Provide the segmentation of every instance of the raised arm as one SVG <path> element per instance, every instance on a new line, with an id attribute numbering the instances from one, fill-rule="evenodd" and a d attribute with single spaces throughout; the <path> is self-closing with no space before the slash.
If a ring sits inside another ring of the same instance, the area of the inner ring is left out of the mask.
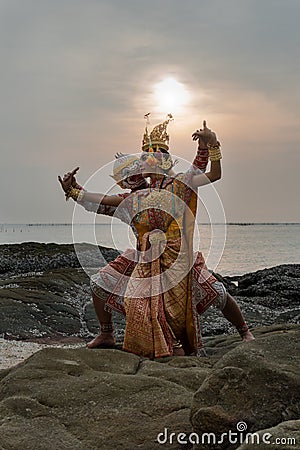
<path id="1" fill-rule="evenodd" d="M 214 182 L 220 179 L 222 174 L 220 161 L 222 157 L 220 150 L 220 144 L 215 133 L 206 127 L 206 123 L 204 120 L 203 125 L 203 129 L 195 131 L 192 136 L 193 140 L 198 140 L 198 147 L 207 144 L 209 158 L 211 162 L 210 171 L 202 174 L 194 175 L 192 180 L 192 184 L 194 188 L 207 184 Z"/>
<path id="2" fill-rule="evenodd" d="M 211 160 L 210 172 L 202 173 L 203 174 L 194 175 L 192 179 L 192 187 L 196 188 L 216 181 L 220 179 L 222 174 L 220 161 L 221 157 L 217 160 Z"/>
<path id="3" fill-rule="evenodd" d="M 198 145 L 197 152 L 194 159 L 192 164 L 194 168 L 199 169 L 203 172 L 205 172 L 208 164 L 208 156 L 209 158 L 207 143 L 207 137 L 205 137 L 201 134 L 196 136 L 196 132 L 197 133 L 203 132 L 206 127 L 206 122 L 204 119 L 203 124 L 203 129 L 197 130 L 196 131 L 192 136 L 194 141 L 196 140 L 198 141 Z"/>

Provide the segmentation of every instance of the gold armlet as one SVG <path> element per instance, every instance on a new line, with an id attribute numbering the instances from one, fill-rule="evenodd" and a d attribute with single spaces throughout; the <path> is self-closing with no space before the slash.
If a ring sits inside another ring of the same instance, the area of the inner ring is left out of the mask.
<path id="1" fill-rule="evenodd" d="M 212 145 L 208 144 L 209 157 L 210 161 L 217 161 L 221 159 L 222 159 L 222 157 L 220 149 L 220 145 L 219 143 L 215 145 Z"/>
<path id="2" fill-rule="evenodd" d="M 71 186 L 65 194 L 66 198 L 66 201 L 68 201 L 70 197 L 76 201 L 81 200 L 83 196 L 84 192 L 84 190 L 82 189 L 77 189 L 72 186 Z"/>

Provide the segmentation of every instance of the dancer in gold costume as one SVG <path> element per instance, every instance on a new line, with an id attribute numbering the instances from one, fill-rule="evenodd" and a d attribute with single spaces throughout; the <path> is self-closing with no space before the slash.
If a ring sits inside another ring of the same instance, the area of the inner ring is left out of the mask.
<path id="1" fill-rule="evenodd" d="M 151 183 L 149 187 L 137 191 L 126 197 L 107 196 L 89 193 L 70 185 L 66 194 L 81 203 L 101 203 L 103 208 L 115 208 L 119 205 L 120 216 L 126 214 L 130 217 L 128 221 L 135 230 L 138 242 L 139 260 L 128 269 L 131 275 L 126 288 L 124 305 L 126 316 L 126 327 L 124 343 L 124 349 L 137 354 L 150 357 L 158 357 L 176 354 L 199 354 L 202 347 L 198 313 L 202 312 L 218 297 L 224 298 L 222 307 L 224 315 L 232 316 L 232 312 L 237 317 L 227 317 L 237 326 L 245 341 L 253 338 L 247 327 L 239 310 L 232 311 L 232 298 L 224 290 L 212 287 L 216 280 L 207 270 L 201 253 L 195 268 L 192 252 L 192 239 L 197 202 L 196 187 L 215 181 L 221 177 L 220 146 L 214 133 L 205 127 L 193 134 L 194 140 L 206 139 L 211 162 L 211 170 L 205 174 L 198 173 L 194 168 L 184 174 L 174 175 L 172 159 L 168 152 L 168 135 L 166 131 L 170 116 L 166 121 L 153 129 L 151 133 L 146 129 L 143 141 L 143 153 L 141 159 L 142 170 L 144 177 L 150 177 Z M 196 280 L 205 291 L 205 284 L 210 287 L 211 295 L 206 295 L 195 301 L 194 290 Z M 115 308 L 119 296 L 117 291 L 107 297 L 106 307 Z M 118 178 L 124 168 L 120 163 L 114 175 L 118 183 L 122 181 Z M 102 331 L 109 334 L 112 330 L 105 330 L 104 325 Z M 128 276 L 128 271 L 120 270 L 124 273 Z"/>

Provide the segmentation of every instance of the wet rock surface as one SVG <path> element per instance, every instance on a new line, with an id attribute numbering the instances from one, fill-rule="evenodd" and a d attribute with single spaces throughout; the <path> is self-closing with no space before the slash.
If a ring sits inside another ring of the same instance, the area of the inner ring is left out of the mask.
<path id="1" fill-rule="evenodd" d="M 231 277 L 223 277 L 219 274 L 215 274 L 218 279 L 223 283 L 230 294 L 235 297 L 244 315 L 249 326 L 253 327 L 276 324 L 295 323 L 300 324 L 300 264 L 292 264 L 290 265 L 282 265 L 267 269 L 261 270 L 241 276 Z M 213 308 L 209 308 L 201 319 L 202 327 L 204 335 L 213 335 L 228 332 L 234 332 L 234 330 L 218 311 Z"/>
<path id="2" fill-rule="evenodd" d="M 2 337 L 13 339 L 62 338 L 67 336 L 78 337 L 88 339 L 98 331 L 98 324 L 91 301 L 88 275 L 81 267 L 80 262 L 84 264 L 84 268 L 97 272 L 91 268 L 100 268 L 120 254 L 116 250 L 85 244 L 76 244 L 76 252 L 73 245 L 29 243 L 0 246 L 0 333 Z M 115 321 L 122 324 L 119 327 L 121 336 L 124 329 L 124 322 L 120 316 Z"/>
<path id="3" fill-rule="evenodd" d="M 75 244 L 75 249 L 73 244 L 40 243 L 36 242 L 27 242 L 18 244 L 8 244 L 0 245 L 0 272 L 1 278 L 13 277 L 20 274 L 42 272 L 50 269 L 67 268 L 77 268 L 81 267 L 81 263 L 85 263 L 89 267 L 101 267 L 105 262 L 104 260 L 110 261 L 116 258 L 119 253 L 117 250 L 84 243 Z"/>

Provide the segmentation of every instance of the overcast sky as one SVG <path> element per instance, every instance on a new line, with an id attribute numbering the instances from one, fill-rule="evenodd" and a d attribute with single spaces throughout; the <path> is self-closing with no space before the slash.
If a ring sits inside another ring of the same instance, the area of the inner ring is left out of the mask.
<path id="1" fill-rule="evenodd" d="M 299 0 L 150 0 L 0 0 L 0 55 L 1 67 L 0 90 L 1 187 L 0 223 L 35 223 L 70 222 L 72 218 L 72 201 L 66 204 L 56 176 L 79 165 L 78 181 L 85 183 L 97 170 L 111 161 L 115 152 L 139 152 L 144 126 L 143 115 L 151 110 L 153 126 L 165 118 L 165 113 L 174 112 L 175 119 L 170 128 L 171 153 L 192 161 L 196 148 L 190 136 L 205 118 L 222 143 L 223 161 L 223 178 L 215 184 L 229 222 L 299 222 L 300 66 Z M 183 92 L 185 105 L 179 91 L 174 91 L 174 111 L 165 110 L 157 91 L 157 85 L 170 77 Z M 98 180 L 97 190 L 101 193 L 107 186 L 109 172 L 107 168 L 107 174 Z"/>

